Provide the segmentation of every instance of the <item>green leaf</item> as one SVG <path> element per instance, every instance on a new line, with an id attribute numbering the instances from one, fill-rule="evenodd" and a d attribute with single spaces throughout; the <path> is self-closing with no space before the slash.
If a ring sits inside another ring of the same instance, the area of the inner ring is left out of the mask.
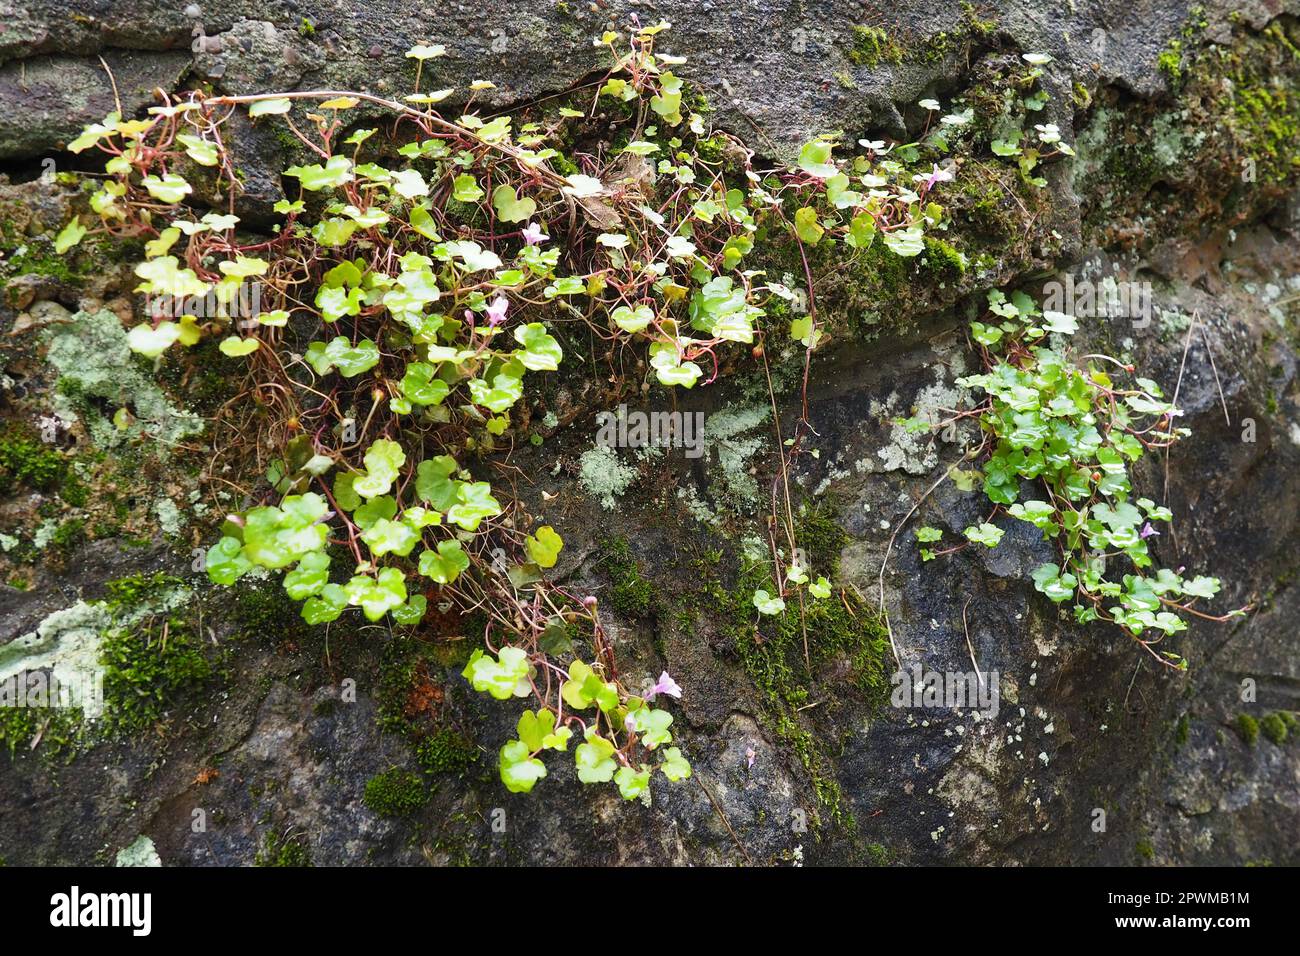
<path id="1" fill-rule="evenodd" d="M 541 526 L 535 536 L 528 536 L 525 540 L 526 547 L 534 562 L 541 568 L 550 568 L 555 565 L 559 553 L 563 546 L 562 537 L 549 526 Z"/>
<path id="2" fill-rule="evenodd" d="M 414 626 L 422 621 L 427 609 L 427 599 L 422 595 L 418 594 L 410 596 L 404 604 L 392 609 L 391 614 L 394 620 L 399 624 L 406 626 Z"/>
<path id="3" fill-rule="evenodd" d="M 786 602 L 780 597 L 771 595 L 764 589 L 758 589 L 753 593 L 752 604 L 763 615 L 775 615 L 784 611 Z"/>
<path id="4" fill-rule="evenodd" d="M 318 596 L 309 597 L 304 604 L 301 617 L 309 624 L 313 625 L 330 622 L 337 619 L 348 604 L 347 596 L 342 586 L 335 584 L 326 584 Z"/>
<path id="5" fill-rule="evenodd" d="M 625 728 L 640 735 L 641 743 L 648 749 L 653 749 L 660 745 L 672 742 L 672 736 L 668 729 L 673 721 L 672 715 L 665 711 L 642 706 L 636 709 L 630 710 L 625 720 Z"/>
<path id="6" fill-rule="evenodd" d="M 365 498 L 370 498 L 387 493 L 396 479 L 400 469 L 406 460 L 405 452 L 398 443 L 389 439 L 378 439 L 369 446 L 365 456 L 366 473 L 354 479 L 353 488 L 356 493 Z"/>
<path id="7" fill-rule="evenodd" d="M 658 769 L 671 781 L 676 782 L 690 777 L 692 772 L 689 762 L 684 758 L 678 748 L 672 747 L 664 751 L 662 760 Z"/>
<path id="8" fill-rule="evenodd" d="M 330 565 L 330 558 L 324 552 L 311 552 L 303 556 L 296 568 L 285 575 L 283 585 L 288 596 L 294 600 L 300 601 L 320 593 L 327 583 Z"/>
<path id="9" fill-rule="evenodd" d="M 409 555 L 420 535 L 404 523 L 382 518 L 379 518 L 360 536 L 374 555 L 379 556 L 390 553 L 403 557 Z"/>
<path id="10" fill-rule="evenodd" d="M 57 254 L 62 255 L 80 243 L 87 231 L 75 217 L 66 224 L 56 237 L 54 243 L 54 249 Z"/>
<path id="11" fill-rule="evenodd" d="M 813 176 L 823 179 L 827 179 L 838 174 L 838 169 L 832 161 L 832 144 L 824 140 L 814 140 L 802 146 L 797 163 L 798 167 Z"/>
<path id="12" fill-rule="evenodd" d="M 145 176 L 140 182 L 152 197 L 164 203 L 171 204 L 179 203 L 194 190 L 192 186 L 182 177 L 173 173 L 166 173 L 161 176 L 153 175 Z"/>
<path id="13" fill-rule="evenodd" d="M 496 699 L 503 700 L 530 695 L 531 689 L 528 681 L 529 665 L 527 654 L 522 648 L 504 647 L 500 651 L 496 660 L 481 650 L 475 650 L 462 673 L 476 691 L 486 692 Z"/>
<path id="14" fill-rule="evenodd" d="M 434 367 L 425 363 L 415 362 L 408 365 L 400 384 L 403 395 L 414 404 L 425 406 L 440 404 L 450 392 L 450 388 L 444 380 L 436 377 L 437 372 Z"/>
<path id="15" fill-rule="evenodd" d="M 476 531 L 482 518 L 494 517 L 502 513 L 502 508 L 493 496 L 488 482 L 469 482 L 460 484 L 457 502 L 446 511 L 447 519 L 467 531 Z"/>
<path id="16" fill-rule="evenodd" d="M 287 114 L 291 108 L 291 101 L 287 98 L 271 98 L 255 101 L 249 105 L 249 117 L 254 118 L 265 115 Z"/>
<path id="17" fill-rule="evenodd" d="M 501 748 L 499 756 L 499 771 L 501 779 L 508 791 L 515 793 L 527 793 L 531 791 L 538 780 L 546 776 L 547 772 L 544 764 L 539 760 L 530 756 L 530 750 L 524 742 L 519 740 L 512 740 Z"/>
<path id="18" fill-rule="evenodd" d="M 619 767 L 613 779 L 618 786 L 620 793 L 627 801 L 638 798 L 648 789 L 651 774 L 651 770 L 643 766 L 642 770 L 638 772 L 627 766 Z"/>
<path id="19" fill-rule="evenodd" d="M 368 371 L 380 362 L 380 352 L 373 341 L 365 338 L 354 346 L 345 336 L 338 336 L 329 343 L 312 342 L 303 357 L 319 375 L 326 375 L 335 368 L 346 378 L 351 378 Z"/>
<path id="20" fill-rule="evenodd" d="M 517 342 L 523 346 L 523 350 L 513 353 L 525 367 L 534 371 L 553 371 L 557 369 L 563 356 L 562 350 L 556 339 L 549 334 L 542 323 L 534 322 L 514 328 L 513 335 Z"/>
<path id="21" fill-rule="evenodd" d="M 179 339 L 181 334 L 181 327 L 176 323 L 163 321 L 156 328 L 146 323 L 140 324 L 131 329 L 127 337 L 127 344 L 132 351 L 150 358 L 156 358 Z"/>
<path id="22" fill-rule="evenodd" d="M 795 231 L 800 240 L 809 245 L 816 245 L 822 237 L 825 231 L 824 227 L 820 223 L 816 210 L 810 207 L 802 207 L 795 212 Z"/>
<path id="23" fill-rule="evenodd" d="M 650 306 L 642 304 L 630 309 L 626 306 L 618 306 L 611 313 L 611 318 L 620 329 L 630 333 L 635 333 L 644 330 L 654 319 L 655 315 Z"/>
<path id="24" fill-rule="evenodd" d="M 1005 532 L 990 523 L 986 522 L 977 527 L 967 527 L 964 532 L 967 539 L 973 542 L 980 543 L 990 548 L 996 547 Z"/>
<path id="25" fill-rule="evenodd" d="M 312 191 L 341 186 L 354 178 L 351 160 L 344 156 L 336 155 L 328 158 L 324 165 L 316 164 L 305 166 L 291 166 L 284 171 L 285 175 L 298 178 L 303 188 Z"/>
<path id="26" fill-rule="evenodd" d="M 243 544 L 236 538 L 223 536 L 217 543 L 208 549 L 205 556 L 205 568 L 210 581 L 217 584 L 229 586 L 253 568 L 253 564 L 243 555 Z"/>
<path id="27" fill-rule="evenodd" d="M 368 529 L 377 521 L 381 519 L 391 519 L 395 517 L 397 508 L 396 500 L 391 495 L 380 495 L 361 503 L 362 499 L 356 495 L 357 505 L 354 510 L 353 519 L 361 529 Z M 351 477 L 353 484 L 360 475 L 354 473 Z"/>
<path id="28" fill-rule="evenodd" d="M 517 725 L 517 731 L 519 738 L 527 747 L 530 752 L 535 752 L 543 749 L 544 741 L 554 730 L 555 720 L 555 715 L 548 710 L 543 709 L 535 712 L 527 710 L 520 716 Z"/>
<path id="29" fill-rule="evenodd" d="M 438 584 L 450 584 L 469 567 L 470 562 L 459 541 L 452 539 L 439 542 L 436 551 L 426 549 L 420 555 L 418 569 L 420 574 L 431 579 Z"/>
<path id="30" fill-rule="evenodd" d="M 485 194 L 478 184 L 473 175 L 467 173 L 458 175 L 454 178 L 452 198 L 460 202 L 469 203 L 475 203 L 482 199 Z"/>
<path id="31" fill-rule="evenodd" d="M 1036 589 L 1047 596 L 1055 603 L 1059 603 L 1073 596 L 1076 587 L 1078 582 L 1074 575 L 1067 573 L 1062 575 L 1058 566 L 1052 563 L 1048 563 L 1038 567 L 1031 573 Z"/>
<path id="32" fill-rule="evenodd" d="M 1043 326 L 1050 332 L 1071 335 L 1078 331 L 1078 322 L 1076 318 L 1065 313 L 1048 310 L 1043 312 Z"/>
<path id="33" fill-rule="evenodd" d="M 405 169 L 393 173 L 392 180 L 392 190 L 404 198 L 411 199 L 428 194 L 429 188 L 422 176 L 418 171 L 411 169 Z"/>
<path id="34" fill-rule="evenodd" d="M 257 350 L 261 343 L 256 337 L 242 338 L 235 336 L 228 336 L 222 340 L 218 349 L 224 354 L 231 357 L 239 357 L 246 356 Z"/>
<path id="35" fill-rule="evenodd" d="M 495 187 L 492 196 L 492 202 L 500 219 L 508 223 L 514 223 L 526 221 L 533 216 L 537 208 L 536 203 L 533 199 L 526 197 L 518 197 L 514 188 L 506 183 Z"/>
<path id="36" fill-rule="evenodd" d="M 575 752 L 575 760 L 579 780 L 584 783 L 603 783 L 612 780 L 618 766 L 613 756 L 616 749 L 613 744 L 595 732 L 594 728 L 588 727 L 585 736 L 585 742 L 579 745 Z"/>
<path id="37" fill-rule="evenodd" d="M 459 501 L 458 483 L 449 477 L 458 470 L 458 465 L 452 456 L 443 455 L 421 462 L 417 468 L 416 491 L 421 500 L 426 501 L 439 511 L 445 512 Z"/>

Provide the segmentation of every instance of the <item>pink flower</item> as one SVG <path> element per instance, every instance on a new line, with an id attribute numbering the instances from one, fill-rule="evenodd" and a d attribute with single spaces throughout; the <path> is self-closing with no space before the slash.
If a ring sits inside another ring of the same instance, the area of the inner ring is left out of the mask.
<path id="1" fill-rule="evenodd" d="M 746 759 L 747 769 L 752 769 L 756 759 L 756 752 L 751 748 L 747 748 L 746 753 Z"/>
<path id="2" fill-rule="evenodd" d="M 534 222 L 530 222 L 522 231 L 522 236 L 527 245 L 532 246 L 538 245 L 542 241 L 548 238 L 543 232 L 540 226 Z"/>
<path id="3" fill-rule="evenodd" d="M 661 673 L 657 682 L 647 696 L 647 699 L 652 700 L 659 694 L 665 694 L 680 699 L 682 695 L 682 689 L 670 676 L 667 671 Z"/>
<path id="4" fill-rule="evenodd" d="M 936 183 L 950 181 L 954 178 L 952 173 L 947 170 L 941 169 L 936 164 L 932 164 L 932 172 L 926 177 L 925 182 L 927 190 L 932 189 Z"/>
<path id="5" fill-rule="evenodd" d="M 494 326 L 498 325 L 505 321 L 506 315 L 509 305 L 508 301 L 504 296 L 499 296 L 490 303 L 487 309 L 487 314 L 489 325 Z"/>
<path id="6" fill-rule="evenodd" d="M 1155 530 L 1149 521 L 1145 523 L 1140 532 L 1140 538 L 1145 539 L 1154 536 L 1159 536 L 1160 532 Z"/>

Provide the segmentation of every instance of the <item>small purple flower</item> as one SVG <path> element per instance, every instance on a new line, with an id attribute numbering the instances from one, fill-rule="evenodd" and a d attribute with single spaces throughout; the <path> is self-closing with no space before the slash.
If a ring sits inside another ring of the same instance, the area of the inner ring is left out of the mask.
<path id="1" fill-rule="evenodd" d="M 1155 536 L 1159 536 L 1161 533 L 1155 530 L 1149 521 L 1145 523 L 1140 532 L 1140 538 L 1144 539 Z"/>
<path id="2" fill-rule="evenodd" d="M 746 748 L 746 759 L 747 769 L 752 769 L 756 759 L 756 752 L 751 748 Z"/>
<path id="3" fill-rule="evenodd" d="M 504 296 L 499 296 L 488 305 L 487 314 L 489 325 L 494 326 L 498 325 L 505 321 L 506 316 L 509 305 L 508 301 Z"/>
<path id="4" fill-rule="evenodd" d="M 550 237 L 543 233 L 542 229 L 536 222 L 530 222 L 522 231 L 522 236 L 527 245 L 532 246 L 538 245 L 542 241 Z"/>
<path id="5" fill-rule="evenodd" d="M 647 696 L 648 699 L 653 700 L 658 694 L 665 694 L 680 699 L 682 695 L 682 689 L 670 676 L 667 671 L 661 673 L 657 682 Z"/>
<path id="6" fill-rule="evenodd" d="M 940 169 L 936 164 L 932 164 L 932 172 L 925 178 L 926 190 L 932 189 L 937 183 L 950 181 L 954 178 L 952 173 L 948 170 Z"/>

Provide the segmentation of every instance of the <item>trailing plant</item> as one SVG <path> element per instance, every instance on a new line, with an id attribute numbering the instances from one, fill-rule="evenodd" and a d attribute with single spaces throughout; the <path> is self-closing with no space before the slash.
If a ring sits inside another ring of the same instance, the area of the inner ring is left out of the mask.
<path id="1" fill-rule="evenodd" d="M 1185 670 L 1186 658 L 1157 646 L 1167 637 L 1187 629 L 1186 615 L 1220 622 L 1245 613 L 1245 607 L 1220 616 L 1199 610 L 1195 603 L 1215 597 L 1222 585 L 1217 578 L 1157 567 L 1149 546 L 1158 525 L 1172 522 L 1172 512 L 1148 497 L 1135 497 L 1128 468 L 1149 452 L 1165 449 L 1191 432 L 1174 424 L 1181 413 L 1153 380 L 1134 375 L 1134 367 L 1105 354 L 1076 355 L 1067 343 L 1079 326 L 1074 316 L 1040 308 L 1028 294 L 989 292 L 986 312 L 970 324 L 970 336 L 983 361 L 985 372 L 959 379 L 957 384 L 985 392 L 987 401 L 940 424 L 943 428 L 964 417 L 977 417 L 984 435 L 983 492 L 993 507 L 985 521 L 963 531 L 968 542 L 996 548 L 1005 532 L 992 522 L 1000 513 L 1034 525 L 1057 550 L 1059 559 L 1039 565 L 1031 574 L 1036 589 L 1057 605 L 1071 600 L 1074 619 L 1082 624 L 1100 620 L 1118 625 L 1161 663 Z M 918 543 L 935 544 L 943 533 L 925 525 L 914 532 Z M 957 550 L 961 546 L 940 550 L 922 549 L 924 561 Z M 911 429 L 930 429 L 931 423 L 911 418 L 905 422 Z"/>
<path id="2" fill-rule="evenodd" d="M 265 470 L 265 487 L 233 487 L 255 504 L 227 517 L 205 560 L 211 581 L 231 586 L 250 573 L 277 572 L 308 623 L 325 624 L 350 612 L 411 627 L 423 620 L 432 599 L 486 615 L 485 648 L 474 652 L 463 674 L 478 692 L 530 701 L 497 762 L 507 788 L 526 793 L 546 774 L 542 751 L 573 749 L 582 782 L 614 782 L 628 800 L 646 794 L 653 769 L 676 782 L 691 773 L 671 734 L 672 714 L 624 685 L 594 597 L 574 593 L 546 577 L 564 548 L 561 533 L 536 521 L 501 481 L 483 477 L 527 429 L 537 378 L 558 369 L 579 332 L 603 347 L 616 381 L 625 349 L 644 356 L 645 387 L 690 388 L 717 379 L 728 350 L 746 347 L 767 367 L 774 315 L 792 316 L 775 341 L 797 343 L 804 351 L 804 404 L 790 436 L 783 434 L 772 396 L 780 459 L 771 494 L 771 587 L 753 590 L 755 614 L 780 614 L 797 599 L 807 658 L 805 602 L 829 599 L 832 582 L 800 561 L 788 471 L 811 431 L 806 400 L 809 358 L 823 336 L 806 249 L 838 246 L 847 261 L 880 243 L 886 254 L 913 259 L 947 222 L 935 191 L 955 175 L 935 162 L 966 132 L 967 112 L 946 116 L 916 144 L 859 140 L 863 153 L 836 159 L 837 136 L 808 142 L 794 166 L 758 171 L 741 141 L 710 130 L 674 69 L 684 60 L 655 50 L 663 24 L 600 38 L 613 60 L 607 74 L 562 105 L 518 126 L 513 115 L 483 116 L 474 99 L 493 84 L 479 80 L 464 91 L 421 88 L 445 48 L 414 46 L 415 92 L 400 100 L 338 90 L 169 98 L 137 120 L 113 114 L 87 128 L 68 148 L 105 154 L 105 174 L 89 201 L 98 223 L 72 219 L 57 237 L 58 252 L 68 255 L 88 234 L 144 241 L 137 291 L 169 306 L 129 330 L 130 347 L 149 358 L 212 341 L 249 383 L 216 415 L 237 455 L 240 403 L 263 409 L 278 456 Z M 283 170 L 293 194 L 273 207 L 282 220 L 269 235 L 246 232 L 236 211 L 243 182 L 228 140 L 236 110 L 260 124 L 280 124 L 308 158 Z M 793 288 L 752 267 L 756 242 L 798 250 L 805 289 Z M 565 151 L 601 109 L 618 121 L 602 125 L 602 145 Z M 249 283 L 258 283 L 261 309 L 249 316 L 239 308 Z M 227 204 L 224 213 L 193 208 L 200 195 Z M 453 119 L 438 108 L 454 95 L 465 106 Z M 682 692 L 665 673 L 652 696 Z"/>

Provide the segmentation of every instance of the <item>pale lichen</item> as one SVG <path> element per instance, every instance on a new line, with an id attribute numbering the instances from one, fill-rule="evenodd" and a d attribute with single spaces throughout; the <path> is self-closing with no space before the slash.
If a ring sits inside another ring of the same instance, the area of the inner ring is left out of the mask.
<path id="1" fill-rule="evenodd" d="M 78 418 L 78 397 L 102 399 L 116 408 L 130 411 L 120 428 L 113 420 L 96 414 L 84 414 L 86 428 L 97 447 L 114 448 L 126 441 L 141 438 L 155 443 L 158 456 L 165 458 L 178 442 L 203 430 L 201 417 L 173 406 L 151 378 L 138 368 L 120 319 L 109 310 L 95 313 L 78 312 L 65 321 L 53 323 L 46 329 L 47 360 L 60 374 L 60 388 L 54 397 L 54 413 L 67 422 Z"/>

